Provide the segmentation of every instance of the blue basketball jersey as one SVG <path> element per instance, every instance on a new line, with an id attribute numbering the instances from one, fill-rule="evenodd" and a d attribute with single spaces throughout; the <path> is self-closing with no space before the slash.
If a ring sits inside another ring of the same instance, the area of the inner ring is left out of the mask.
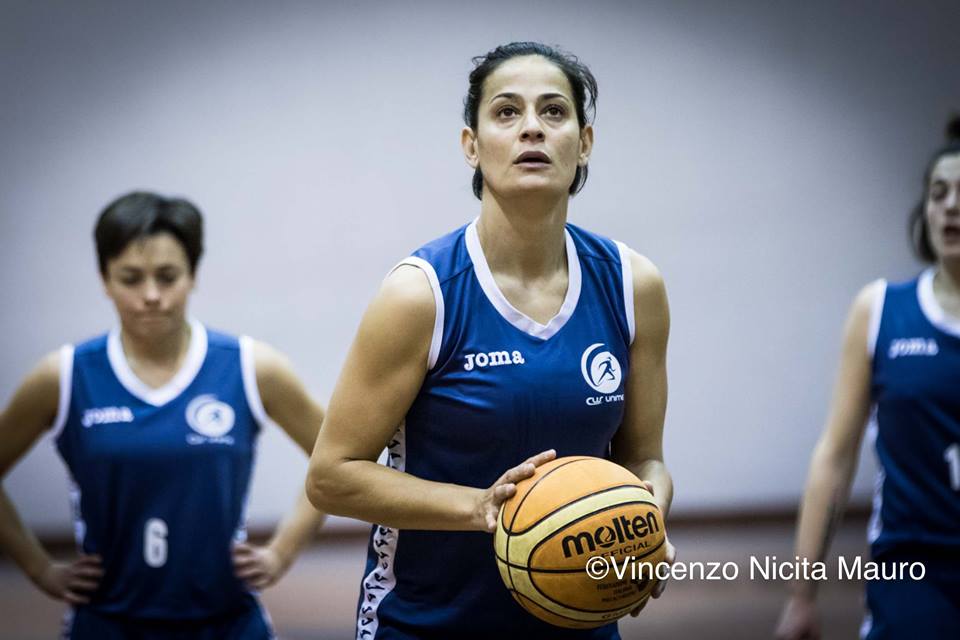
<path id="1" fill-rule="evenodd" d="M 566 251 L 569 279 L 567 294 L 557 315 L 544 326 L 515 309 L 498 289 L 480 246 L 475 222 L 424 246 L 403 262 L 424 270 L 435 295 L 436 317 L 425 382 L 388 448 L 388 465 L 423 479 L 488 488 L 503 472 L 542 450 L 556 448 L 558 456 L 581 455 L 609 457 L 610 442 L 623 419 L 625 384 L 634 329 L 632 277 L 625 247 L 571 225 L 566 226 Z M 567 630 L 539 621 L 514 601 L 498 574 L 491 533 L 402 530 L 373 526 L 358 610 L 357 638 L 361 640 L 405 638 L 620 638 L 615 623 L 593 630 Z"/>
<path id="2" fill-rule="evenodd" d="M 163 388 L 150 388 L 137 378 L 127 363 L 117 331 L 61 351 L 61 405 L 55 425 L 55 444 L 71 475 L 76 539 L 83 552 L 102 556 L 105 574 L 88 607 L 98 613 L 145 619 L 187 620 L 216 616 L 250 606 L 253 596 L 234 575 L 231 557 L 232 541 L 242 538 L 245 507 L 260 421 L 266 420 L 257 390 L 250 340 L 209 331 L 196 321 L 191 322 L 191 343 L 182 368 Z"/>
<path id="3" fill-rule="evenodd" d="M 869 527 L 869 540 L 875 558 L 896 549 L 921 551 L 921 547 L 948 547 L 960 552 L 960 322 L 947 316 L 933 296 L 933 270 L 927 270 L 913 281 L 887 286 L 875 305 L 870 336 L 876 336 L 873 344 L 872 399 L 875 404 L 871 430 L 879 466 L 873 513 Z"/>

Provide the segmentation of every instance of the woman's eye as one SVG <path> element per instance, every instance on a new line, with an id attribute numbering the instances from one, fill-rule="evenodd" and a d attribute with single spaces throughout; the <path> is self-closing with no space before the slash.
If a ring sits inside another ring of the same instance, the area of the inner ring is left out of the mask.
<path id="1" fill-rule="evenodd" d="M 498 115 L 502 117 L 512 117 L 518 114 L 517 110 L 512 107 L 504 107 L 498 111 Z"/>
<path id="2" fill-rule="evenodd" d="M 942 183 L 938 182 L 931 185 L 930 190 L 930 198 L 933 200 L 940 200 L 944 198 L 946 194 L 946 186 Z"/>
<path id="3" fill-rule="evenodd" d="M 566 113 L 562 107 L 555 105 L 551 105 L 544 111 L 548 116 L 556 118 L 562 117 Z"/>

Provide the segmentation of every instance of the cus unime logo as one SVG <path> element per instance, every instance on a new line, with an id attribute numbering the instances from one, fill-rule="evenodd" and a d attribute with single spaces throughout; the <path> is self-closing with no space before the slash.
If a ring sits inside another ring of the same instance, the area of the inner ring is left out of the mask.
<path id="1" fill-rule="evenodd" d="M 214 441 L 229 444 L 233 443 L 232 437 L 223 437 L 233 428 L 235 420 L 235 412 L 231 406 L 217 399 L 215 395 L 205 394 L 196 397 L 187 405 L 185 419 L 192 430 L 210 440 L 188 435 L 188 441 L 192 444 L 198 444 L 205 441 Z"/>
<path id="2" fill-rule="evenodd" d="M 927 339 L 923 338 L 899 338 L 891 341 L 888 350 L 888 358 L 892 359 L 905 356 L 936 356 L 939 352 L 939 348 L 937 342 L 932 338 Z"/>
<path id="3" fill-rule="evenodd" d="M 608 350 L 604 349 L 604 343 L 594 343 L 583 352 L 581 360 L 581 373 L 586 383 L 594 390 L 605 395 L 587 397 L 586 404 L 593 406 L 606 402 L 624 401 L 623 393 L 611 395 L 620 388 L 623 376 L 619 360 Z"/>

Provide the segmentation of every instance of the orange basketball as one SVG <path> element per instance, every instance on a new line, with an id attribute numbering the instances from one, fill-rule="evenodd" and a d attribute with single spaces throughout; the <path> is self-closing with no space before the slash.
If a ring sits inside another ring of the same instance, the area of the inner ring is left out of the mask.
<path id="1" fill-rule="evenodd" d="M 628 613 L 648 598 L 655 583 L 650 570 L 665 558 L 666 551 L 664 522 L 652 496 L 633 473 L 614 463 L 598 458 L 578 456 L 560 458 L 540 466 L 532 477 L 517 484 L 517 494 L 502 505 L 494 538 L 496 557 L 502 579 L 518 603 L 535 616 L 554 625 L 572 628 L 592 628 L 611 622 Z M 587 572 L 587 562 L 599 555 L 605 559 L 592 561 L 610 569 L 604 577 Z"/>

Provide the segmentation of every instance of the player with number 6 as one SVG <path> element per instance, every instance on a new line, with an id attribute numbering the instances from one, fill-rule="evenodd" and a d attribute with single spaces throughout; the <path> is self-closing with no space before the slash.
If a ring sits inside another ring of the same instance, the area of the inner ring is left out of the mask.
<path id="1" fill-rule="evenodd" d="M 0 416 L 0 478 L 6 474 L 46 430 L 69 471 L 79 557 L 66 563 L 52 560 L 18 516 L 6 493 L 0 490 L 0 546 L 42 592 L 71 604 L 62 637 L 72 639 L 267 639 L 274 635 L 254 593 L 279 579 L 324 519 L 302 496 L 294 512 L 280 525 L 265 547 L 245 543 L 245 506 L 259 430 L 276 421 L 305 452 L 313 446 L 323 415 L 281 354 L 263 343 L 215 332 L 186 315 L 203 246 L 202 214 L 188 201 L 135 191 L 116 200 L 102 212 L 94 231 L 103 286 L 119 317 L 119 326 L 106 335 L 48 354 L 26 378 Z"/>

